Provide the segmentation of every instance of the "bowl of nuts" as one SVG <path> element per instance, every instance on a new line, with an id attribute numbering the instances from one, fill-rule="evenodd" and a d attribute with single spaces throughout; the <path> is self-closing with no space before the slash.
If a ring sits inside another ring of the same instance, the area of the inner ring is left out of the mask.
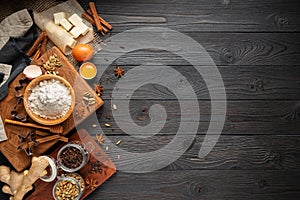
<path id="1" fill-rule="evenodd" d="M 67 119 L 72 113 L 75 105 L 75 94 L 74 90 L 68 81 L 61 77 L 56 75 L 43 75 L 36 78 L 28 84 L 25 90 L 24 95 L 24 106 L 26 111 L 30 118 L 37 122 L 41 124 L 48 125 L 55 125 L 61 123 Z"/>
<path id="2" fill-rule="evenodd" d="M 82 194 L 81 187 L 79 183 L 75 178 L 69 177 L 60 177 L 55 184 L 52 191 L 54 199 L 57 200 L 79 200 Z"/>

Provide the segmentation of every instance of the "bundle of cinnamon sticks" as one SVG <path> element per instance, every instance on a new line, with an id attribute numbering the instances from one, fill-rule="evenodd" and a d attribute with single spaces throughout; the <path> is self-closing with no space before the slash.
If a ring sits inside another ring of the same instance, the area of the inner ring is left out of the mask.
<path id="1" fill-rule="evenodd" d="M 47 48 L 46 47 L 48 39 L 48 38 L 45 31 L 42 31 L 41 33 L 29 50 L 26 55 L 29 57 L 32 57 L 32 62 L 36 62 L 37 59 L 46 52 Z"/>
<path id="2" fill-rule="evenodd" d="M 111 24 L 110 24 L 101 17 L 100 17 L 98 13 L 94 2 L 89 2 L 89 7 L 91 8 L 86 11 L 88 12 L 83 12 L 81 16 L 89 22 L 96 27 L 97 31 L 103 35 L 104 35 L 109 31 L 107 30 L 112 30 L 112 28 Z"/>

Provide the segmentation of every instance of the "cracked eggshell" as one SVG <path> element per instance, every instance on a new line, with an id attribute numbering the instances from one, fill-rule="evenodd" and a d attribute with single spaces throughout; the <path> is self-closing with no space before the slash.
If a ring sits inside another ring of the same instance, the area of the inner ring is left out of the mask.
<path id="1" fill-rule="evenodd" d="M 29 79 L 31 80 L 38 77 L 38 76 L 42 75 L 42 71 L 40 67 L 36 65 L 30 65 L 26 67 L 25 68 L 23 71 L 24 75 Z"/>

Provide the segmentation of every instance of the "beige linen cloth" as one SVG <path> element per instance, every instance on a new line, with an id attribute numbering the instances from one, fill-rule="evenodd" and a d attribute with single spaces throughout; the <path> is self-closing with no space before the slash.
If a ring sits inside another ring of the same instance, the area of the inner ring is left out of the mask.
<path id="1" fill-rule="evenodd" d="M 20 37 L 24 35 L 29 29 L 33 24 L 33 22 L 30 15 L 27 10 L 28 9 L 24 9 L 12 14 L 4 19 L 0 24 L 0 50 L 7 43 L 10 37 Z"/>
<path id="2" fill-rule="evenodd" d="M 32 18 L 31 17 L 26 8 L 10 15 L 0 22 L 0 51 L 4 45 L 9 41 L 10 37 L 12 37 L 16 38 L 24 36 L 25 33 L 30 29 L 33 24 Z M 1 72 L 5 73 L 4 80 L 0 85 L 0 87 L 3 85 L 10 75 L 10 74 L 12 67 L 11 65 L 0 63 L 0 72 Z M 1 133 L 0 135 L 0 142 L 1 140 Z M 0 133 L 1 131 L 1 125 L 0 127 Z"/>

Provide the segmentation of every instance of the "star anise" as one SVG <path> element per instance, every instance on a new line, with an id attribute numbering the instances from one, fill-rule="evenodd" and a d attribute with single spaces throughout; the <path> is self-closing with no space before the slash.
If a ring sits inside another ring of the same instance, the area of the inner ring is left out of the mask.
<path id="1" fill-rule="evenodd" d="M 124 75 L 124 71 L 121 67 L 117 65 L 116 69 L 114 70 L 115 74 L 115 76 L 119 78 L 123 76 Z"/>
<path id="2" fill-rule="evenodd" d="M 98 184 L 97 180 L 96 180 L 92 178 L 91 179 L 87 178 L 86 177 L 85 181 L 88 189 L 93 190 L 95 190 L 97 188 Z"/>
<path id="3" fill-rule="evenodd" d="M 101 96 L 103 91 L 103 87 L 100 82 L 99 84 L 98 82 L 97 86 L 95 83 L 95 90 L 94 88 L 95 91 L 98 96 Z"/>
<path id="4" fill-rule="evenodd" d="M 99 144 L 102 145 L 104 143 L 105 139 L 105 137 L 104 139 L 102 134 L 97 135 L 99 134 L 96 134 L 96 138 Z"/>

